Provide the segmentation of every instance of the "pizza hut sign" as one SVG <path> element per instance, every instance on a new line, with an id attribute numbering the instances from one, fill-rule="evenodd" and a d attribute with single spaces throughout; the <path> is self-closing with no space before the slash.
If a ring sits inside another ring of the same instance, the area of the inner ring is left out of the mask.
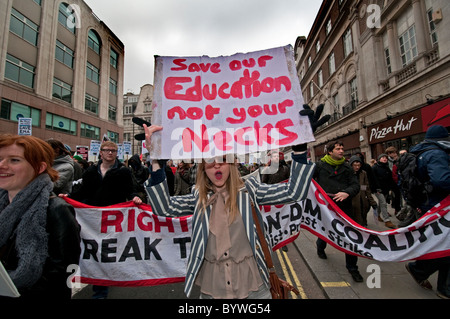
<path id="1" fill-rule="evenodd" d="M 368 128 L 369 143 L 374 144 L 382 142 L 389 140 L 401 138 L 412 135 L 417 134 L 422 132 L 422 126 L 421 115 L 420 111 L 415 111 L 393 119 L 384 122 L 377 125 L 372 126 Z"/>

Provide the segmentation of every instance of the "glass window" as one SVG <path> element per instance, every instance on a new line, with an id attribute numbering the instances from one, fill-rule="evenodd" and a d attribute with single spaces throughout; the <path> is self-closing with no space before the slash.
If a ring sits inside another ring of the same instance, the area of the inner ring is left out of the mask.
<path id="1" fill-rule="evenodd" d="M 115 144 L 119 143 L 119 134 L 115 132 L 108 131 L 107 134 L 109 138 L 112 142 L 117 143 Z"/>
<path id="2" fill-rule="evenodd" d="M 40 120 L 41 110 L 37 109 L 15 102 L 3 99 L 2 98 L 1 104 L 1 108 L 0 117 L 4 119 L 13 121 L 17 123 L 19 118 L 32 118 L 32 125 L 40 128 Z"/>
<path id="3" fill-rule="evenodd" d="M 73 10 L 69 9 L 69 5 L 66 3 L 61 3 L 59 7 L 58 20 L 65 28 L 74 34 L 75 34 L 76 26 L 76 19 Z"/>
<path id="4" fill-rule="evenodd" d="M 83 137 L 91 139 L 98 140 L 100 139 L 100 128 L 98 127 L 92 126 L 88 124 L 82 123 L 81 122 L 80 131 L 80 136 Z"/>
<path id="5" fill-rule="evenodd" d="M 55 56 L 57 60 L 69 67 L 73 69 L 74 61 L 74 51 L 69 48 L 63 44 L 63 43 L 58 40 L 56 42 L 56 47 Z"/>
<path id="6" fill-rule="evenodd" d="M 99 84 L 99 76 L 100 78 L 99 72 L 100 72 L 98 68 L 93 65 L 89 62 L 87 62 L 86 77 L 93 82 L 97 84 Z"/>
<path id="7" fill-rule="evenodd" d="M 19 12 L 13 8 L 12 8 L 11 12 L 10 31 L 14 33 L 23 39 L 35 46 L 37 46 L 39 29 L 38 25 L 33 22 L 27 18 Z"/>
<path id="8" fill-rule="evenodd" d="M 72 102 L 72 86 L 56 78 L 54 78 L 53 87 L 53 92 L 52 96 L 67 102 L 70 103 Z"/>
<path id="9" fill-rule="evenodd" d="M 5 73 L 5 78 L 16 82 L 26 86 L 30 88 L 34 88 L 34 76 L 35 68 L 32 66 L 8 54 L 7 55 Z"/>
<path id="10" fill-rule="evenodd" d="M 329 59 L 329 67 L 330 75 L 334 74 L 334 73 L 336 70 L 335 61 L 335 57 L 334 52 L 330 54 Z"/>
<path id="11" fill-rule="evenodd" d="M 85 110 L 93 113 L 98 114 L 99 102 L 98 98 L 93 97 L 88 94 L 86 94 L 85 97 Z"/>
<path id="12" fill-rule="evenodd" d="M 116 52 L 112 49 L 111 48 L 110 57 L 110 62 L 111 66 L 113 66 L 116 70 L 118 66 L 118 53 Z"/>
<path id="13" fill-rule="evenodd" d="M 88 34 L 88 47 L 98 54 L 100 54 L 100 41 L 96 33 L 91 29 Z"/>
<path id="14" fill-rule="evenodd" d="M 347 57 L 350 53 L 354 52 L 353 51 L 352 34 L 350 29 L 348 30 L 347 30 L 343 37 L 344 47 L 344 56 Z"/>
<path id="15" fill-rule="evenodd" d="M 436 30 L 436 25 L 434 21 L 433 20 L 433 8 L 431 8 L 427 13 L 430 30 L 430 34 L 432 43 L 433 46 L 437 44 L 438 42 L 438 36 Z"/>
<path id="16" fill-rule="evenodd" d="M 72 135 L 76 135 L 77 127 L 77 122 L 68 118 L 60 116 L 55 114 L 50 113 L 46 113 L 46 128 L 51 130 L 58 131 L 71 134 Z"/>
<path id="17" fill-rule="evenodd" d="M 400 47 L 401 55 L 403 66 L 404 67 L 413 62 L 414 58 L 418 56 L 418 52 L 416 38 L 415 26 L 410 27 L 406 32 L 401 35 L 399 39 L 400 43 Z"/>
<path id="18" fill-rule="evenodd" d="M 117 109 L 117 108 L 111 105 L 109 105 L 108 114 L 108 119 L 115 122 L 116 121 Z"/>
<path id="19" fill-rule="evenodd" d="M 115 79 L 110 78 L 109 83 L 109 90 L 112 94 L 117 95 L 117 81 L 113 80 Z"/>

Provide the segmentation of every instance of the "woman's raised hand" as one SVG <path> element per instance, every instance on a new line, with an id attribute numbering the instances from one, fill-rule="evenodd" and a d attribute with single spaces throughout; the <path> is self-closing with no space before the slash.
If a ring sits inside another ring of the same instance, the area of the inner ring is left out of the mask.
<path id="1" fill-rule="evenodd" d="M 162 126 L 154 125 L 148 126 L 145 124 L 143 124 L 143 126 L 145 134 L 145 144 L 148 151 L 150 152 L 151 148 L 151 137 L 154 132 L 162 130 L 163 128 Z"/>

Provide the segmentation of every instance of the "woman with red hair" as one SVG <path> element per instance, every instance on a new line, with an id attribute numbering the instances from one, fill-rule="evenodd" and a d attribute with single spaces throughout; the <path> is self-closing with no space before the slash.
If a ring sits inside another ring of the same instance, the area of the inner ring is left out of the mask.
<path id="1" fill-rule="evenodd" d="M 75 213 L 72 207 L 52 192 L 54 183 L 58 178 L 58 172 L 52 168 L 54 153 L 52 148 L 44 141 L 31 136 L 0 135 L 0 259 L 22 297 L 27 298 L 71 298 L 71 289 L 65 284 L 68 276 L 67 265 L 78 264 L 80 252 L 80 228 L 75 219 Z"/>

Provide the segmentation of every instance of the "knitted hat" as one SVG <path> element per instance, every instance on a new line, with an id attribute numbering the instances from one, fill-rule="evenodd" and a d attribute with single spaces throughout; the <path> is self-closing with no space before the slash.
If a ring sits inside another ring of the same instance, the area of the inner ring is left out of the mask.
<path id="1" fill-rule="evenodd" d="M 74 155 L 73 158 L 79 161 L 83 159 L 82 157 L 78 155 Z"/>
<path id="2" fill-rule="evenodd" d="M 433 125 L 428 128 L 425 138 L 428 139 L 445 139 L 449 137 L 449 134 L 446 128 L 440 125 Z"/>
<path id="3" fill-rule="evenodd" d="M 361 163 L 362 165 L 362 160 L 358 155 L 354 155 L 350 158 L 349 163 L 350 165 L 354 164 L 352 163 L 356 161 Z"/>
<path id="4" fill-rule="evenodd" d="M 389 158 L 388 157 L 388 155 L 384 153 L 382 154 L 380 154 L 377 159 L 378 161 L 383 157 Z"/>

